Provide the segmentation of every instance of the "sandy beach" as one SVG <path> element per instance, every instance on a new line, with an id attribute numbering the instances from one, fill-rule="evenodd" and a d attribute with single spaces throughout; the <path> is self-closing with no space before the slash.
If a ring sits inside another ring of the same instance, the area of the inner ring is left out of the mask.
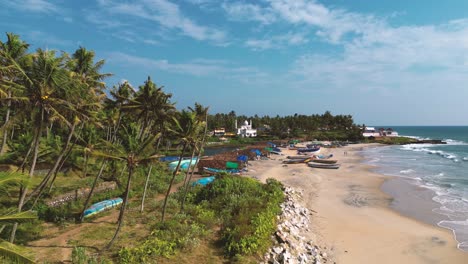
<path id="1" fill-rule="evenodd" d="M 451 231 L 432 225 L 433 220 L 421 221 L 427 216 L 421 215 L 415 216 L 418 220 L 408 217 L 411 213 L 411 206 L 431 206 L 417 201 L 405 207 L 408 212 L 404 215 L 390 208 L 392 198 L 381 190 L 382 184 L 389 178 L 372 172 L 370 166 L 362 163 L 362 158 L 357 154 L 359 149 L 366 147 L 377 147 L 373 145 L 351 145 L 346 147 L 339 148 L 323 149 L 320 154 L 332 153 L 342 166 L 339 170 L 331 170 L 310 168 L 304 164 L 289 164 L 285 167 L 281 162 L 288 155 L 295 155 L 297 151 L 289 150 L 284 150 L 284 156 L 271 156 L 272 160 L 253 161 L 249 167 L 249 175 L 263 181 L 269 178 L 274 178 L 293 188 L 303 191 L 303 205 L 312 211 L 310 231 L 303 235 L 314 240 L 330 251 L 332 260 L 340 263 L 468 263 L 468 253 L 458 250 L 456 242 Z"/>

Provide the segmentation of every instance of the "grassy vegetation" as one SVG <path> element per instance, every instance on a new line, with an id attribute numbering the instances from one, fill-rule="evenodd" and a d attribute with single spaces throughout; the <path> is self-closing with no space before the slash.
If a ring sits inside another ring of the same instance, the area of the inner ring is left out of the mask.
<path id="1" fill-rule="evenodd" d="M 249 261 L 255 262 L 268 247 L 271 242 L 270 237 L 276 229 L 276 215 L 280 213 L 280 205 L 284 198 L 281 184 L 274 180 L 269 180 L 266 184 L 262 184 L 252 179 L 225 175 L 219 178 L 207 187 L 196 187 L 189 194 L 184 212 L 178 212 L 176 199 L 180 199 L 180 193 L 173 194 L 172 217 L 163 223 L 157 222 L 152 228 L 151 234 L 139 245 L 132 247 L 127 246 L 119 251 L 117 260 L 121 263 L 155 263 L 162 258 L 179 259 L 178 255 L 196 255 L 200 245 L 206 245 L 208 240 L 216 239 L 211 244 L 211 251 L 213 246 L 219 248 L 230 261 L 242 263 Z M 194 259 L 192 259 L 185 263 L 193 263 Z"/>
<path id="2" fill-rule="evenodd" d="M 367 139 L 366 141 L 370 143 L 378 143 L 390 145 L 400 145 L 416 143 L 418 140 L 413 138 L 403 137 L 377 137 L 379 138 L 371 139 Z"/>

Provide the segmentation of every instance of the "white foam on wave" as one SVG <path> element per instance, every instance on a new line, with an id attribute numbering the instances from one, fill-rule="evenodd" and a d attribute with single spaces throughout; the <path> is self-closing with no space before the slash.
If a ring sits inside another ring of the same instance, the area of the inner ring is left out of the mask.
<path id="1" fill-rule="evenodd" d="M 468 161 L 468 157 L 463 157 L 463 161 Z"/>
<path id="2" fill-rule="evenodd" d="M 409 144 L 411 145 L 406 145 L 401 148 L 403 150 L 418 152 L 424 152 L 429 154 L 438 155 L 444 158 L 445 158 L 458 162 L 460 161 L 456 155 L 452 153 L 446 152 L 442 150 L 434 150 L 427 147 L 434 146 L 436 145 L 420 144 Z M 468 162 L 468 157 L 465 157 L 464 160 Z"/>
<path id="3" fill-rule="evenodd" d="M 398 173 L 406 175 L 407 174 L 413 173 L 415 171 L 412 169 L 408 169 L 406 170 L 402 170 Z"/>
<path id="4" fill-rule="evenodd" d="M 468 145 L 468 143 L 463 141 L 448 139 L 443 140 L 448 144 L 446 145 Z"/>
<path id="5" fill-rule="evenodd" d="M 468 219 L 460 221 L 449 221 L 445 220 L 441 221 L 437 224 L 438 226 L 446 228 L 452 231 L 456 240 L 458 243 L 457 247 L 461 250 L 468 251 Z"/>

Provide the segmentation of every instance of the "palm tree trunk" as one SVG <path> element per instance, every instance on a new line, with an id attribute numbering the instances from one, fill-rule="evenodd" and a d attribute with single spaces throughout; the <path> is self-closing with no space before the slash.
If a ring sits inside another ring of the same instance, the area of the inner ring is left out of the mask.
<path id="1" fill-rule="evenodd" d="M 7 140 L 8 133 L 6 128 L 5 130 L 3 136 L 2 144 L 0 150 L 0 155 L 4 154 Z M 12 101 L 8 100 L 7 105 L 7 110 L 5 118 L 5 124 L 8 124 L 10 117 L 10 112 L 11 102 Z M 11 92 L 9 89 L 8 93 L 7 98 L 11 98 Z"/>
<path id="2" fill-rule="evenodd" d="M 122 205 L 120 209 L 117 228 L 114 234 L 114 235 L 109 243 L 105 248 L 105 249 L 109 249 L 111 247 L 115 240 L 120 230 L 124 220 L 124 216 L 126 207 L 127 206 L 129 193 L 131 180 L 133 172 L 133 164 L 128 164 L 128 179 Z"/>
<path id="3" fill-rule="evenodd" d="M 30 195 L 26 201 L 26 202 L 30 200 L 32 197 L 37 191 L 37 195 L 33 203 L 32 207 L 34 207 L 36 204 L 52 175 L 57 169 L 69 146 L 76 126 L 75 122 L 72 126 L 65 145 L 58 156 L 54 165 L 48 172 L 41 183 Z M 52 185 L 55 179 L 55 175 L 51 182 L 50 186 L 52 187 Z M 50 193 L 50 188 L 49 191 Z"/>
<path id="4" fill-rule="evenodd" d="M 197 155 L 197 161 L 200 161 L 200 157 L 205 143 L 206 136 L 208 125 L 208 115 L 206 112 L 205 119 L 205 127 L 203 137 L 199 147 L 198 146 Z M 189 184 L 193 176 L 195 168 L 195 166 L 193 166 L 190 170 L 190 176 L 185 186 L 185 188 L 183 198 L 181 204 L 181 210 L 183 210 L 186 197 L 189 187 L 190 187 Z"/>
<path id="5" fill-rule="evenodd" d="M 32 141 L 31 142 L 30 149 L 29 147 L 28 151 L 25 156 L 22 163 L 18 168 L 16 171 L 19 172 L 17 171 L 21 170 L 23 174 L 24 172 L 24 170 L 27 163 L 27 161 L 30 155 L 34 148 L 35 138 L 35 136 L 34 136 Z"/>
<path id="6" fill-rule="evenodd" d="M 78 140 L 78 135 L 73 142 L 71 146 L 68 150 L 65 156 L 62 160 L 60 165 L 56 171 L 54 173 L 54 177 L 56 177 L 58 172 L 61 171 L 61 170 L 65 163 L 68 159 L 71 154 L 72 151 Z M 82 122 L 82 126 L 81 124 L 79 131 L 82 133 L 85 122 Z"/>
<path id="7" fill-rule="evenodd" d="M 41 113 L 41 118 L 39 124 L 39 125 L 36 129 L 36 131 L 34 139 L 34 152 L 31 167 L 29 173 L 29 179 L 32 179 L 37 161 L 38 154 L 39 150 L 39 144 L 40 136 L 44 119 L 44 111 L 42 108 Z M 24 202 L 28 188 L 26 187 L 22 190 L 18 205 L 18 212 L 21 212 L 24 204 Z M 19 223 L 15 223 L 11 232 L 10 239 L 10 243 L 13 243 L 15 238 L 16 231 Z"/>
<path id="8" fill-rule="evenodd" d="M 148 187 L 149 180 L 151 173 L 152 169 L 152 165 L 150 165 L 150 166 L 147 176 L 144 189 L 141 205 L 140 212 L 143 212 L 144 208 L 144 203 L 147 190 L 147 185 Z"/>
<path id="9" fill-rule="evenodd" d="M 185 198 L 188 191 L 188 187 L 191 179 L 191 175 L 189 178 L 189 174 L 193 167 L 194 169 L 195 165 L 192 167 L 191 165 L 193 158 L 195 154 L 196 148 L 194 147 L 192 151 L 189 168 L 187 169 L 186 174 L 184 180 L 184 193 L 183 198 L 181 202 L 181 206 L 180 210 L 182 211 L 184 207 Z"/>
<path id="10" fill-rule="evenodd" d="M 94 180 L 93 184 L 85 202 L 81 213 L 80 215 L 79 222 L 82 222 L 84 217 L 84 212 L 86 209 L 90 201 L 98 181 L 102 174 L 105 167 L 107 161 L 105 160 L 103 160 L 99 173 L 96 176 Z"/>
<path id="11" fill-rule="evenodd" d="M 188 176 L 192 167 L 191 164 L 192 166 L 192 161 L 195 155 L 196 148 L 194 146 L 191 154 L 189 167 L 186 172 L 186 174 L 184 178 L 184 187 L 185 185 L 186 183 L 187 185 Z"/>
<path id="12" fill-rule="evenodd" d="M 163 205 L 163 208 L 161 221 L 164 222 L 165 214 L 167 205 L 167 201 L 172 187 L 174 181 L 177 174 L 178 170 L 180 167 L 183 156 L 184 156 L 187 145 L 185 142 L 182 150 L 182 154 L 181 152 L 178 163 L 174 171 L 168 188 L 166 193 Z"/>

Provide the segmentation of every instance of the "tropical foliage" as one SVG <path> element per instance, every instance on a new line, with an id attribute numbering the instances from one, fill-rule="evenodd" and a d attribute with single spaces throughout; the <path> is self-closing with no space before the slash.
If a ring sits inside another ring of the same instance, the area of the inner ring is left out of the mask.
<path id="1" fill-rule="evenodd" d="M 117 196 L 123 197 L 113 236 L 109 234 L 105 249 L 111 248 L 125 225 L 133 220 L 126 215 L 135 213 L 130 208 L 134 208 L 133 200 L 141 201 L 139 214 L 152 209 L 152 217 L 159 219 L 152 233 L 140 249 L 159 255 L 169 254 L 194 242 L 190 237 L 203 237 L 211 225 L 207 222 L 222 223 L 222 238 L 226 245 L 226 255 L 253 254 L 265 248 L 264 242 L 271 231 L 281 198 L 279 184 L 274 182 L 263 185 L 250 180 L 225 177 L 207 191 L 190 186 L 193 169 L 180 173 L 180 165 L 183 157 L 200 157 L 203 153 L 207 132 L 221 126 L 233 131 L 236 122 L 251 119 L 257 128 L 262 128 L 263 135 L 273 137 L 326 137 L 338 139 L 355 137 L 357 129 L 351 116 L 325 114 L 308 116 L 302 115 L 279 117 L 237 116 L 234 111 L 227 114 L 209 114 L 209 108 L 197 103 L 187 109 L 177 110 L 171 94 L 166 92 L 149 77 L 138 87 L 126 81 L 108 88 L 104 81 L 112 74 L 103 72 L 104 60 L 97 60 L 95 52 L 81 47 L 70 53 L 40 49 L 29 51 L 29 44 L 13 33 L 7 33 L 5 41 L 0 41 L 0 167 L 23 174 L 21 182 L 5 177 L 0 179 L 0 257 L 26 262 L 30 260 L 14 242 L 23 244 L 42 227 L 38 224 L 29 226 L 22 222 L 36 218 L 29 212 L 36 211 L 40 221 L 47 221 L 59 224 L 80 224 L 84 220 L 84 210 L 92 203 Z M 172 172 L 158 158 L 169 154 L 178 156 L 178 164 Z M 133 250 L 123 251 L 119 254 L 124 259 L 134 259 Z M 115 188 L 104 192 L 100 186 L 104 183 L 112 183 Z M 85 254 L 82 249 L 75 249 L 76 257 Z M 245 205 L 255 206 L 255 210 L 241 209 Z M 178 183 L 181 191 L 172 196 Z M 244 193 L 236 193 L 240 187 Z M 236 196 L 240 199 L 225 199 Z M 214 212 L 223 212 L 218 217 Z M 144 255 L 135 259 L 144 260 Z M 241 228 L 236 226 L 247 224 Z"/>

